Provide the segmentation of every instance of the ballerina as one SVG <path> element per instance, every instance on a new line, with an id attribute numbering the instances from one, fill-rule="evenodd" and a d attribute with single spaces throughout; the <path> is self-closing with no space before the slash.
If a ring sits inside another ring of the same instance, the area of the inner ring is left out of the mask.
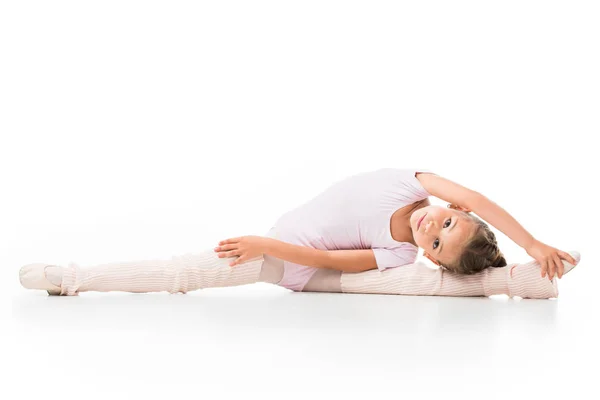
<path id="1" fill-rule="evenodd" d="M 538 241 L 506 211 L 483 195 L 426 170 L 383 168 L 351 176 L 334 184 L 310 201 L 281 216 L 265 236 L 244 236 L 221 240 L 215 248 L 162 260 L 146 260 L 103 264 L 84 268 L 74 263 L 64 266 L 41 263 L 27 264 L 20 269 L 20 282 L 25 288 L 46 290 L 53 295 L 74 295 L 88 291 L 161 292 L 182 293 L 203 288 L 233 286 L 264 282 L 278 285 L 294 291 L 459 296 L 486 296 L 500 294 L 525 298 L 552 298 L 558 296 L 557 279 L 573 269 L 580 259 L 579 253 L 562 251 Z M 523 263 L 508 264 L 499 248 L 494 234 L 484 220 L 502 232 L 524 249 L 533 260 Z M 418 248 L 423 248 L 425 257 L 439 268 L 431 268 L 417 260 Z M 431 195 L 449 203 L 448 207 L 432 206 L 428 200 Z"/>

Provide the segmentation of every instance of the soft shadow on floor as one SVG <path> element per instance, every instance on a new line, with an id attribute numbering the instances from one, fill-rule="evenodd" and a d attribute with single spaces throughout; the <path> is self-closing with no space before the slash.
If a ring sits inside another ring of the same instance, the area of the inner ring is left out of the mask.
<path id="1" fill-rule="evenodd" d="M 106 293 L 85 293 L 72 297 L 47 295 L 41 292 L 26 292 L 13 298 L 13 319 L 31 327 L 79 329 L 117 327 L 131 329 L 204 329 L 208 326 L 214 330 L 238 328 L 274 330 L 278 331 L 319 329 L 321 334 L 334 334 L 351 329 L 356 333 L 371 331 L 375 328 L 395 332 L 422 330 L 433 334 L 441 330 L 445 336 L 466 330 L 492 333 L 509 320 L 530 327 L 543 326 L 545 330 L 553 329 L 557 308 L 557 300 L 510 299 L 504 296 L 464 298 L 456 297 L 318 293 L 295 293 L 290 291 L 248 290 L 241 288 L 223 288 L 171 295 L 166 293 L 135 294 L 114 292 Z"/>

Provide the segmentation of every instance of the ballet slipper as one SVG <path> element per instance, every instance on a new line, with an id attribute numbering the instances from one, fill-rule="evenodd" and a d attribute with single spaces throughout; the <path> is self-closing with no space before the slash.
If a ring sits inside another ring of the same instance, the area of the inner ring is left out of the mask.
<path id="1" fill-rule="evenodd" d="M 20 268 L 19 275 L 21 285 L 25 288 L 29 289 L 46 290 L 49 295 L 61 295 L 61 287 L 53 284 L 48 279 L 45 272 L 46 268 L 54 265 L 42 263 L 33 263 L 31 264 L 27 264 Z"/>

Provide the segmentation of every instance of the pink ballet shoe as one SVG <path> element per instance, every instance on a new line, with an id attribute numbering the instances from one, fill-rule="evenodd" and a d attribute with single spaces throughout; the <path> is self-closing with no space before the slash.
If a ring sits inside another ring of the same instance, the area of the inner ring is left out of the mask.
<path id="1" fill-rule="evenodd" d="M 509 264 L 508 292 L 510 297 L 517 296 L 524 298 L 533 298 L 540 299 L 557 298 L 559 294 L 558 281 L 558 277 L 556 273 L 552 280 L 549 280 L 548 275 L 542 277 L 540 272 L 541 268 L 540 263 L 535 260 L 531 260 L 526 263 Z M 572 264 L 565 260 L 561 260 L 563 264 L 563 276 L 573 270 L 579 263 L 581 256 L 579 252 L 574 251 L 567 252 L 575 259 L 576 263 Z"/>
<path id="2" fill-rule="evenodd" d="M 563 272 L 563 277 L 568 273 L 574 269 L 579 263 L 581 256 L 579 252 L 575 251 L 569 251 L 568 253 L 575 259 L 576 263 L 577 264 L 572 264 L 565 260 L 561 260 L 563 264 L 564 269 Z M 559 292 L 558 285 L 558 278 L 556 273 L 551 282 L 557 294 L 553 297 L 558 297 Z M 547 279 L 547 275 L 546 277 L 543 279 Z"/>
<path id="3" fill-rule="evenodd" d="M 49 295 L 61 295 L 61 287 L 53 284 L 47 279 L 45 272 L 46 267 L 54 266 L 50 264 L 40 263 L 33 263 L 21 267 L 19 273 L 20 283 L 24 288 L 31 289 L 46 290 Z"/>
<path id="4" fill-rule="evenodd" d="M 561 259 L 564 268 L 563 272 L 563 276 L 565 275 L 572 270 L 578 265 L 581 258 L 580 252 L 576 251 L 570 251 L 569 254 L 576 260 L 576 264 L 572 264 L 566 261 Z M 511 268 L 511 269 L 510 273 L 512 278 L 512 269 L 513 269 L 521 264 L 519 263 L 515 263 Z M 553 278 L 553 280 L 555 279 L 557 278 Z M 539 267 L 539 262 L 538 265 Z"/>
<path id="5" fill-rule="evenodd" d="M 564 267 L 563 276 L 565 275 L 572 270 L 579 264 L 581 257 L 580 253 L 576 251 L 570 251 L 569 254 L 575 259 L 576 263 L 577 264 L 571 264 L 565 260 L 561 260 L 563 264 Z"/>

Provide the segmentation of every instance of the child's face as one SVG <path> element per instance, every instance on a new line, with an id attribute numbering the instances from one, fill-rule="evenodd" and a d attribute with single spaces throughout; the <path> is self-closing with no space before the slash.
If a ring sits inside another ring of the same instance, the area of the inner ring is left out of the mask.
<path id="1" fill-rule="evenodd" d="M 465 212 L 443 207 L 433 205 L 415 210 L 410 218 L 410 224 L 413 234 L 414 239 L 418 246 L 424 249 L 424 251 L 443 265 L 448 265 L 458 258 L 462 251 L 463 245 L 472 233 L 475 227 L 474 223 L 469 219 L 465 217 Z M 418 227 L 419 221 L 424 215 L 424 218 Z"/>

